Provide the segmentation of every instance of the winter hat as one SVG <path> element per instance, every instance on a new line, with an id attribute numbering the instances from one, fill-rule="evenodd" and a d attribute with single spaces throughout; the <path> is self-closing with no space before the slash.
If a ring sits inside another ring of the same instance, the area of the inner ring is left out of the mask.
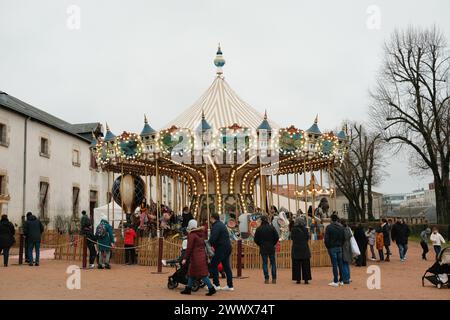
<path id="1" fill-rule="evenodd" d="M 195 219 L 191 219 L 188 223 L 187 230 L 189 231 L 194 229 L 197 228 L 198 224 L 197 226 L 197 221 Z"/>

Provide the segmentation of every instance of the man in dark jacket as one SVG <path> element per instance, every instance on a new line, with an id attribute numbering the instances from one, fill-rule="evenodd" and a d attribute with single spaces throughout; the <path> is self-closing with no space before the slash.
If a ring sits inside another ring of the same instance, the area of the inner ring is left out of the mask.
<path id="1" fill-rule="evenodd" d="M 10 247 L 14 244 L 15 240 L 14 236 L 15 232 L 15 230 L 14 226 L 8 219 L 7 215 L 3 215 L 1 216 L 0 225 L 0 251 L 3 252 L 4 266 L 5 267 L 9 266 L 8 265 L 9 253 Z"/>
<path id="2" fill-rule="evenodd" d="M 87 247 L 89 250 L 89 268 L 92 269 L 95 267 L 94 263 L 97 256 L 97 252 L 95 246 L 97 239 L 94 234 L 93 229 L 92 223 L 90 219 L 87 215 L 85 210 L 82 211 L 82 216 L 80 224 L 81 231 L 81 235 L 85 236 L 85 241 L 87 241 Z"/>
<path id="3" fill-rule="evenodd" d="M 383 261 L 389 262 L 390 260 L 391 250 L 390 252 L 391 238 L 391 226 L 386 219 L 382 219 L 382 223 L 381 225 L 383 236 L 384 246 L 386 250 L 386 259 Z"/>
<path id="4" fill-rule="evenodd" d="M 208 242 L 215 248 L 215 252 L 213 257 L 210 263 L 210 271 L 213 276 L 213 284 L 216 290 L 234 291 L 232 279 L 232 273 L 230 263 L 230 257 L 232 249 L 231 244 L 229 233 L 227 228 L 224 223 L 221 222 L 218 214 L 213 212 L 210 216 L 211 232 Z M 226 275 L 227 281 L 227 286 L 222 288 L 221 289 L 219 280 L 218 271 L 218 267 L 219 263 L 222 263 L 223 269 Z"/>
<path id="5" fill-rule="evenodd" d="M 39 266 L 40 249 L 41 235 L 43 233 L 44 229 L 43 225 L 37 217 L 31 214 L 27 214 L 27 220 L 24 225 L 24 233 L 28 240 L 28 246 L 27 250 L 28 254 L 29 266 L 33 266 L 33 247 L 36 255 L 35 260 L 34 266 Z"/>
<path id="6" fill-rule="evenodd" d="M 407 224 L 402 220 L 397 220 L 397 221 L 393 226 L 391 232 L 391 236 L 393 241 L 395 241 L 397 245 L 399 250 L 400 260 L 402 262 L 406 260 L 406 255 L 408 248 L 408 238 L 410 234 L 410 230 Z"/>
<path id="7" fill-rule="evenodd" d="M 344 227 L 339 223 L 337 214 L 331 214 L 331 223 L 327 226 L 325 231 L 324 242 L 330 256 L 332 264 L 333 276 L 333 282 L 329 283 L 329 286 L 336 287 L 343 284 L 343 254 L 342 247 L 344 243 L 345 239 L 344 234 Z"/>
<path id="8" fill-rule="evenodd" d="M 254 237 L 254 242 L 259 246 L 260 250 L 260 254 L 262 258 L 263 264 L 263 271 L 265 280 L 265 284 L 269 284 L 268 261 L 270 260 L 271 267 L 272 283 L 276 284 L 276 271 L 275 250 L 275 246 L 279 240 L 279 236 L 276 230 L 268 221 L 268 217 L 264 214 L 261 218 L 261 225 L 256 229 Z"/>
<path id="9" fill-rule="evenodd" d="M 190 211 L 188 207 L 184 207 L 183 209 L 182 216 L 182 226 L 181 226 L 184 231 L 187 227 L 190 220 L 194 219 L 194 218 Z"/>

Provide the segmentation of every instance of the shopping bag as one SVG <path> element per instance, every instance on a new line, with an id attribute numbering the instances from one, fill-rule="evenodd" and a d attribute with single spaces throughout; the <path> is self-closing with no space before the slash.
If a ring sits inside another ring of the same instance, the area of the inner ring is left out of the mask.
<path id="1" fill-rule="evenodd" d="M 356 257 L 360 255 L 361 255 L 361 253 L 358 246 L 356 241 L 354 237 L 352 236 L 350 239 L 351 248 L 353 256 Z"/>

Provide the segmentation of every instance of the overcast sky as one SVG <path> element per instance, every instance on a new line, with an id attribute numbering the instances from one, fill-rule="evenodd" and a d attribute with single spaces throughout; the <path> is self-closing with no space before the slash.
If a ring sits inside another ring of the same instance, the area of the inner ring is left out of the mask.
<path id="1" fill-rule="evenodd" d="M 345 119 L 367 121 L 368 91 L 372 87 L 382 56 L 382 44 L 394 29 L 406 27 L 411 24 L 427 27 L 436 24 L 450 37 L 449 0 L 406 1 L 321 1 L 163 0 L 159 1 L 139 0 L 38 0 L 0 0 L 0 89 L 71 123 L 107 121 L 115 134 L 124 130 L 141 131 L 145 112 L 152 126 L 158 129 L 191 105 L 209 86 L 215 75 L 214 59 L 217 43 L 221 43 L 226 63 L 223 73 L 231 87 L 248 103 L 262 112 L 267 108 L 269 117 L 283 126 L 295 125 L 306 130 L 319 113 L 319 126 L 322 130 L 336 128 Z M 407 192 L 418 187 L 425 187 L 432 177 L 418 178 L 409 176 L 406 159 L 398 157 L 389 157 L 390 164 L 385 170 L 391 175 L 376 190 L 386 193 Z M 67 12 L 72 4 L 80 9 L 80 24 L 77 30 L 76 11 Z M 374 28 L 378 8 L 380 13 L 379 28 Z"/>

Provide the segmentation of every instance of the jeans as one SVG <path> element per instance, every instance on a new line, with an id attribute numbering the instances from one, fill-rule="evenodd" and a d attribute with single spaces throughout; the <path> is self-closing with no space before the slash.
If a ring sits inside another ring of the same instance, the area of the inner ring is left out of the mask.
<path id="1" fill-rule="evenodd" d="M 343 261 L 342 268 L 342 281 L 347 284 L 349 283 L 350 279 L 350 266 L 348 262 Z"/>
<path id="2" fill-rule="evenodd" d="M 8 264 L 9 257 L 9 253 L 10 247 L 5 247 L 7 248 L 2 248 L 2 251 L 1 249 L 0 251 L 4 252 L 3 253 L 4 266 L 7 266 Z"/>
<path id="3" fill-rule="evenodd" d="M 406 253 L 408 249 L 408 248 L 407 244 L 401 244 L 397 243 L 398 249 L 399 247 L 399 251 L 400 259 L 402 260 L 406 257 Z"/>
<path id="4" fill-rule="evenodd" d="M 233 287 L 232 277 L 232 273 L 230 263 L 231 247 L 225 249 L 223 248 L 216 248 L 215 254 L 211 260 L 210 265 L 210 271 L 213 277 L 213 282 L 215 286 L 220 286 L 218 271 L 218 267 L 219 263 L 222 263 L 223 269 L 226 275 L 227 281 L 227 286 L 231 288 Z"/>
<path id="5" fill-rule="evenodd" d="M 420 242 L 422 249 L 422 259 L 425 259 L 426 261 L 426 255 L 429 251 L 428 244 L 426 242 L 422 241 Z"/>
<path id="6" fill-rule="evenodd" d="M 136 263 L 135 259 L 136 253 L 135 255 L 135 250 L 134 245 L 127 245 L 126 243 L 125 248 L 125 263 L 129 263 L 134 264 Z"/>
<path id="7" fill-rule="evenodd" d="M 270 260 L 271 267 L 271 271 L 272 279 L 276 279 L 277 277 L 277 269 L 275 257 L 275 254 L 261 254 L 263 265 L 263 269 L 264 277 L 265 279 L 269 279 L 268 266 L 268 260 Z"/>
<path id="8" fill-rule="evenodd" d="M 36 263 L 39 263 L 40 253 L 40 240 L 39 242 L 29 241 L 28 248 L 28 259 L 29 263 L 33 263 L 33 261 Z M 33 258 L 33 247 L 35 251 L 35 259 L 34 261 Z"/>
<path id="9" fill-rule="evenodd" d="M 99 265 L 103 266 L 105 265 L 109 265 L 110 262 L 111 252 L 110 250 L 100 250 L 99 253 Z"/>
<path id="10" fill-rule="evenodd" d="M 384 246 L 386 249 L 386 260 L 390 260 L 390 255 L 392 255 L 390 250 L 390 246 L 386 245 Z"/>
<path id="11" fill-rule="evenodd" d="M 201 280 L 205 283 L 209 290 L 210 289 L 212 288 L 212 285 L 208 277 L 209 276 L 206 276 L 201 278 Z M 193 277 L 189 277 L 188 279 L 187 286 L 188 288 L 192 288 L 194 280 L 197 278 Z"/>
<path id="12" fill-rule="evenodd" d="M 343 265 L 342 248 L 340 247 L 329 248 L 328 250 L 331 260 L 332 264 L 333 276 L 333 282 L 336 283 L 340 281 L 343 281 Z"/>
<path id="13" fill-rule="evenodd" d="M 90 265 L 94 264 L 97 254 L 96 248 L 94 243 L 88 240 L 87 245 L 87 246 L 89 250 L 89 263 Z"/>
<path id="14" fill-rule="evenodd" d="M 438 260 L 439 254 L 441 250 L 441 246 L 439 245 L 435 245 L 433 246 L 436 256 L 436 260 Z"/>

